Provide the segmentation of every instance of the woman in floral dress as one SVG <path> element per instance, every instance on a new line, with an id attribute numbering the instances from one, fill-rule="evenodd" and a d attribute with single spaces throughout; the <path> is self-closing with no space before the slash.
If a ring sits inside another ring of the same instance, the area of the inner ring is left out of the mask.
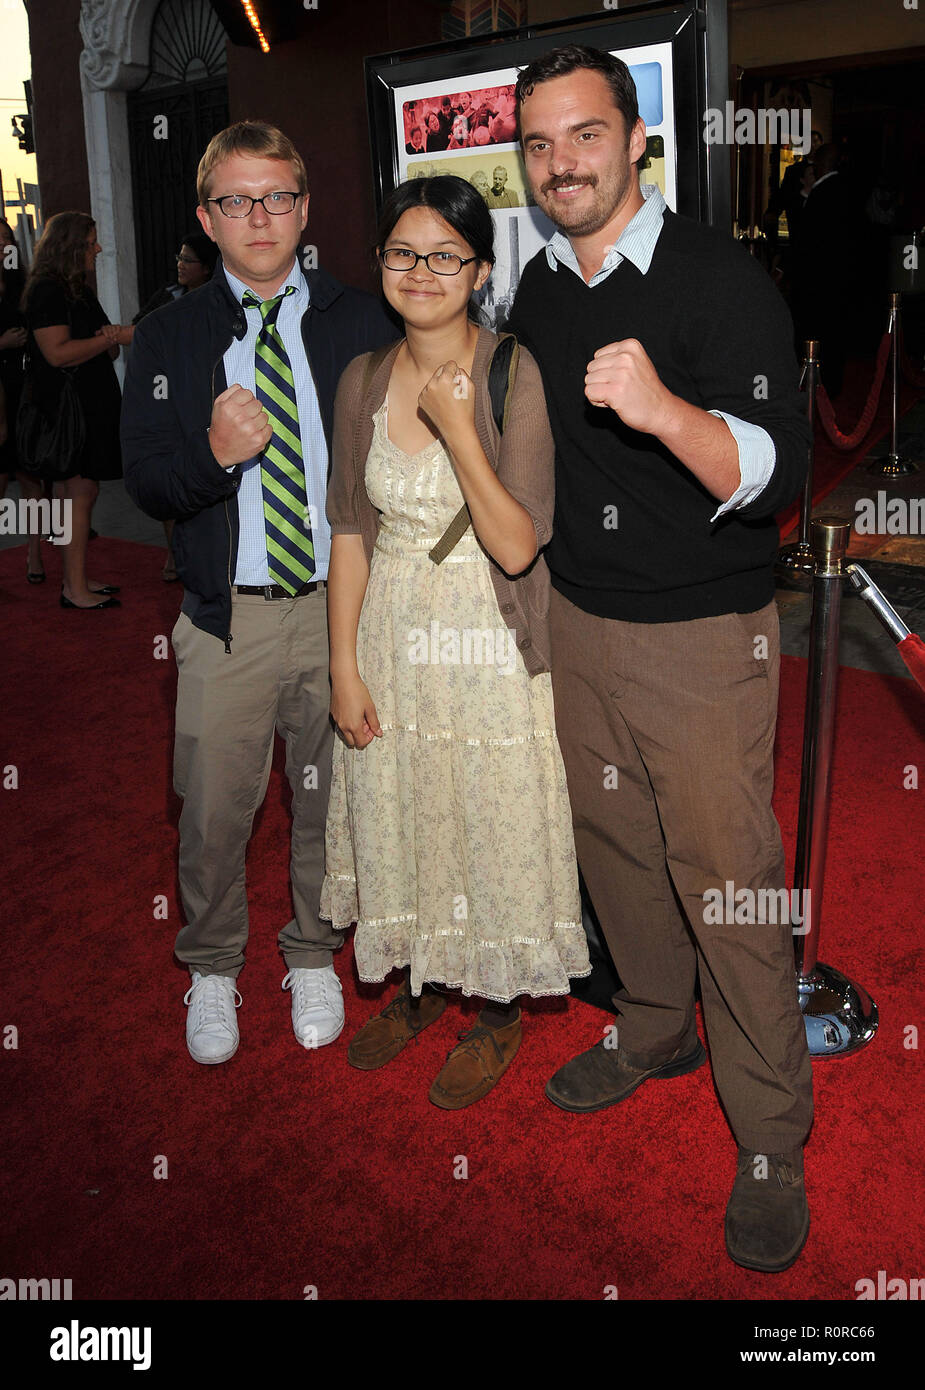
<path id="1" fill-rule="evenodd" d="M 429 1091 L 433 1103 L 459 1109 L 485 1096 L 513 1060 L 521 1042 L 520 996 L 567 995 L 570 977 L 589 974 L 565 775 L 555 731 L 547 623 L 549 576 L 540 550 L 549 538 L 553 511 L 553 447 L 538 368 L 521 349 L 499 436 L 488 395 L 489 362 L 499 340 L 470 317 L 473 294 L 485 283 L 493 263 L 491 215 L 476 190 L 460 178 L 441 176 L 405 182 L 387 199 L 377 237 L 384 295 L 404 320 L 404 340 L 351 362 L 340 381 L 335 414 L 334 459 L 327 508 L 333 534 L 328 593 L 333 718 L 341 735 L 335 746 L 321 913 L 340 929 L 356 921 L 355 952 L 360 978 L 378 982 L 399 966 L 408 968 L 398 995 L 353 1038 L 347 1057 L 357 1067 L 372 1070 L 388 1062 L 445 1010 L 450 989 L 485 1001 L 474 1026 L 463 1032 Z M 430 554 L 465 501 L 472 524 L 438 564 Z"/>

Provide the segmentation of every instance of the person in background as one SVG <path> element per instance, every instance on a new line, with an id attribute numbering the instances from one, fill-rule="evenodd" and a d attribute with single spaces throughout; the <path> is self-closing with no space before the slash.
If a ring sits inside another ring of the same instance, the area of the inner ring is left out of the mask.
<path id="1" fill-rule="evenodd" d="M 406 144 L 410 139 L 412 129 L 420 124 L 420 115 L 418 109 L 418 103 L 415 99 L 404 104 L 403 111 L 404 135 Z"/>
<path id="2" fill-rule="evenodd" d="M 457 115 L 454 119 L 450 141 L 448 147 L 450 149 L 456 149 L 468 147 L 469 139 L 468 123 L 465 117 Z"/>
<path id="3" fill-rule="evenodd" d="M 473 105 L 471 93 L 467 92 L 461 92 L 453 101 L 453 105 L 457 114 L 465 117 L 467 121 L 467 125 L 471 125 L 471 120 L 475 113 L 475 108 Z"/>
<path id="4" fill-rule="evenodd" d="M 60 606 L 66 609 L 106 609 L 120 606 L 117 586 L 89 579 L 85 570 L 91 515 L 101 481 L 122 478 L 119 436 L 120 390 L 113 363 L 120 351 L 116 338 L 123 331 L 119 325 L 111 325 L 88 281 L 101 249 L 93 219 L 86 212 L 66 211 L 51 217 L 36 248 L 21 300 L 28 327 L 29 372 L 37 399 L 52 403 L 60 396 L 62 369 L 76 368 L 75 384 L 87 431 L 81 455 L 67 470 L 52 477 L 55 497 L 71 502 L 71 541 L 62 547 L 63 579 Z"/>
<path id="5" fill-rule="evenodd" d="M 409 132 L 409 140 L 406 144 L 406 154 L 411 155 L 422 154 L 426 152 L 426 148 L 423 131 L 420 125 L 414 125 Z"/>
<path id="6" fill-rule="evenodd" d="M 497 144 L 516 142 L 516 108 L 513 85 L 498 89 L 497 102 L 497 113 L 489 122 L 489 132 L 491 142 Z"/>
<path id="7" fill-rule="evenodd" d="M 23 497 L 38 501 L 45 493 L 41 482 L 20 467 L 16 443 L 16 420 L 23 379 L 23 353 L 27 338 L 25 319 L 20 308 L 24 279 L 20 251 L 11 225 L 4 219 L 0 219 L 0 386 L 2 390 L 5 436 L 0 443 L 0 498 L 4 497 L 10 478 L 15 475 Z M 41 535 L 29 533 L 27 545 L 27 581 L 33 584 L 45 582 L 45 574 L 41 551 Z"/>
<path id="8" fill-rule="evenodd" d="M 139 310 L 132 320 L 133 327 L 149 313 L 202 286 L 211 278 L 217 259 L 218 253 L 215 243 L 201 231 L 192 231 L 184 237 L 177 255 L 177 281 L 161 289 Z M 165 582 L 173 582 L 178 579 L 172 547 L 174 523 L 173 519 L 167 519 L 163 522 L 166 538 L 167 554 L 162 576 Z M 121 345 L 130 345 L 133 334 L 130 329 L 118 339 Z"/>
<path id="9" fill-rule="evenodd" d="M 848 349 L 857 309 L 857 294 L 852 291 L 859 264 L 863 264 L 863 219 L 860 204 L 849 176 L 841 169 L 841 150 L 834 142 L 819 146 L 807 162 L 814 173 L 797 226 L 792 255 L 792 297 L 794 318 L 799 342 L 817 338 L 821 357 L 820 378 L 829 396 L 834 400 L 842 390 Z"/>
<path id="10" fill-rule="evenodd" d="M 786 215 L 788 240 L 792 243 L 797 233 L 798 225 L 812 181 L 812 158 L 823 143 L 823 136 L 814 128 L 811 132 L 811 148 L 808 156 L 798 156 L 787 166 L 778 187 L 771 196 L 765 218 L 765 231 L 775 249 L 778 241 L 778 224 L 781 211 Z"/>
<path id="11" fill-rule="evenodd" d="M 426 152 L 444 151 L 447 147 L 449 137 L 448 132 L 444 132 L 442 128 L 440 118 L 436 112 L 432 111 L 427 114 L 425 123 L 426 131 Z"/>
<path id="12" fill-rule="evenodd" d="M 469 180 L 471 185 L 487 203 L 489 192 L 489 180 L 486 172 L 480 169 L 474 172 Z"/>
<path id="13" fill-rule="evenodd" d="M 178 298 L 183 294 L 198 288 L 210 279 L 217 260 L 217 251 L 214 243 L 200 231 L 193 231 L 184 237 L 176 257 L 177 269 L 176 281 L 158 290 L 136 314 L 131 323 L 136 324 L 150 312 Z"/>
<path id="14" fill-rule="evenodd" d="M 520 207 L 520 202 L 518 195 L 513 191 L 506 188 L 508 173 L 504 167 L 499 165 L 493 171 L 493 181 L 485 196 L 489 209 L 509 208 Z"/>
<path id="15" fill-rule="evenodd" d="M 486 141 L 490 139 L 490 126 L 492 121 L 498 114 L 498 106 L 495 96 L 495 89 L 485 89 L 482 94 L 482 98 L 469 124 L 475 131 L 483 127 L 486 132 Z"/>
<path id="16" fill-rule="evenodd" d="M 440 104 L 436 111 L 440 125 L 441 134 L 444 140 L 444 148 L 448 147 L 456 114 L 449 96 L 445 95 L 441 99 Z"/>

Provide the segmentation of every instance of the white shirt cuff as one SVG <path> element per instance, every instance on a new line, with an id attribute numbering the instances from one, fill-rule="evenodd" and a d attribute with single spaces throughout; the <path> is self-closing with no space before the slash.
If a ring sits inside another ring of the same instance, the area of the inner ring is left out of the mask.
<path id="1" fill-rule="evenodd" d="M 757 498 L 766 487 L 772 476 L 776 461 L 776 452 L 774 444 L 768 433 L 761 427 L 718 410 L 710 410 L 709 413 L 725 421 L 737 444 L 740 475 L 740 484 L 734 493 L 718 507 L 710 521 L 715 521 L 728 512 L 747 505 Z"/>

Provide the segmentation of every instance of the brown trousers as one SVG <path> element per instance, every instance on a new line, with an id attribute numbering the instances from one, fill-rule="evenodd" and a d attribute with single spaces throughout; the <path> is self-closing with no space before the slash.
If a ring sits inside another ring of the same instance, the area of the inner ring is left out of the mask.
<path id="1" fill-rule="evenodd" d="M 186 924 L 177 935 L 175 953 L 193 971 L 236 977 L 242 968 L 248 933 L 245 857 L 255 814 L 266 795 L 276 730 L 287 741 L 286 774 L 292 788 L 290 875 L 295 917 L 279 932 L 279 945 L 289 969 L 327 966 L 343 938 L 317 916 L 324 870 L 324 836 L 331 777 L 333 733 L 329 717 L 328 649 L 325 590 L 297 598 L 266 601 L 262 596 L 232 594 L 232 652 L 226 653 L 223 641 L 197 628 L 181 613 L 171 637 L 178 667 L 174 786 L 184 803 L 180 819 L 179 878 Z"/>
<path id="2" fill-rule="evenodd" d="M 703 894 L 732 882 L 735 890 L 783 890 L 785 865 L 780 833 L 771 805 L 779 668 L 779 626 L 774 602 L 756 612 L 661 624 L 632 623 L 589 616 L 554 590 L 551 597 L 552 669 L 558 736 L 566 768 L 579 864 L 620 978 L 618 1044 L 631 1062 L 655 1065 L 694 1043 L 697 976 L 717 1089 L 738 1143 L 754 1151 L 779 1152 L 802 1146 L 813 1118 L 811 1066 L 796 992 L 792 929 L 789 921 L 748 924 L 710 923 Z"/>

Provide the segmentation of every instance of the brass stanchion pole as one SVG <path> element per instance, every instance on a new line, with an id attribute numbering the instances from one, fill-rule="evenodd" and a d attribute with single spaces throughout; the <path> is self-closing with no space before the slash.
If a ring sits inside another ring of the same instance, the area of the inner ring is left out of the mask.
<path id="1" fill-rule="evenodd" d="M 845 559 L 852 522 L 836 517 L 823 517 L 812 522 L 812 544 L 815 560 L 796 862 L 794 881 L 802 919 L 794 933 L 797 986 L 811 1056 L 846 1056 L 871 1040 L 878 1026 L 878 1009 L 866 992 L 839 971 L 817 961 L 828 825 L 831 762 L 838 674 L 839 627 L 842 591 L 846 575 Z"/>
<path id="2" fill-rule="evenodd" d="M 807 411 L 811 436 L 808 451 L 808 464 L 801 502 L 799 530 L 799 541 L 779 548 L 776 565 L 781 570 L 813 574 L 815 562 L 810 539 L 810 524 L 813 493 L 815 405 L 820 366 L 819 340 L 806 340 L 804 347 L 804 378 L 806 383 Z"/>
<path id="3" fill-rule="evenodd" d="M 919 463 L 899 453 L 899 411 L 901 344 L 901 292 L 891 292 L 889 330 L 891 337 L 892 399 L 891 442 L 890 452 L 881 459 L 874 460 L 868 467 L 867 472 L 878 476 L 893 477 L 905 476 L 918 471 Z"/>

